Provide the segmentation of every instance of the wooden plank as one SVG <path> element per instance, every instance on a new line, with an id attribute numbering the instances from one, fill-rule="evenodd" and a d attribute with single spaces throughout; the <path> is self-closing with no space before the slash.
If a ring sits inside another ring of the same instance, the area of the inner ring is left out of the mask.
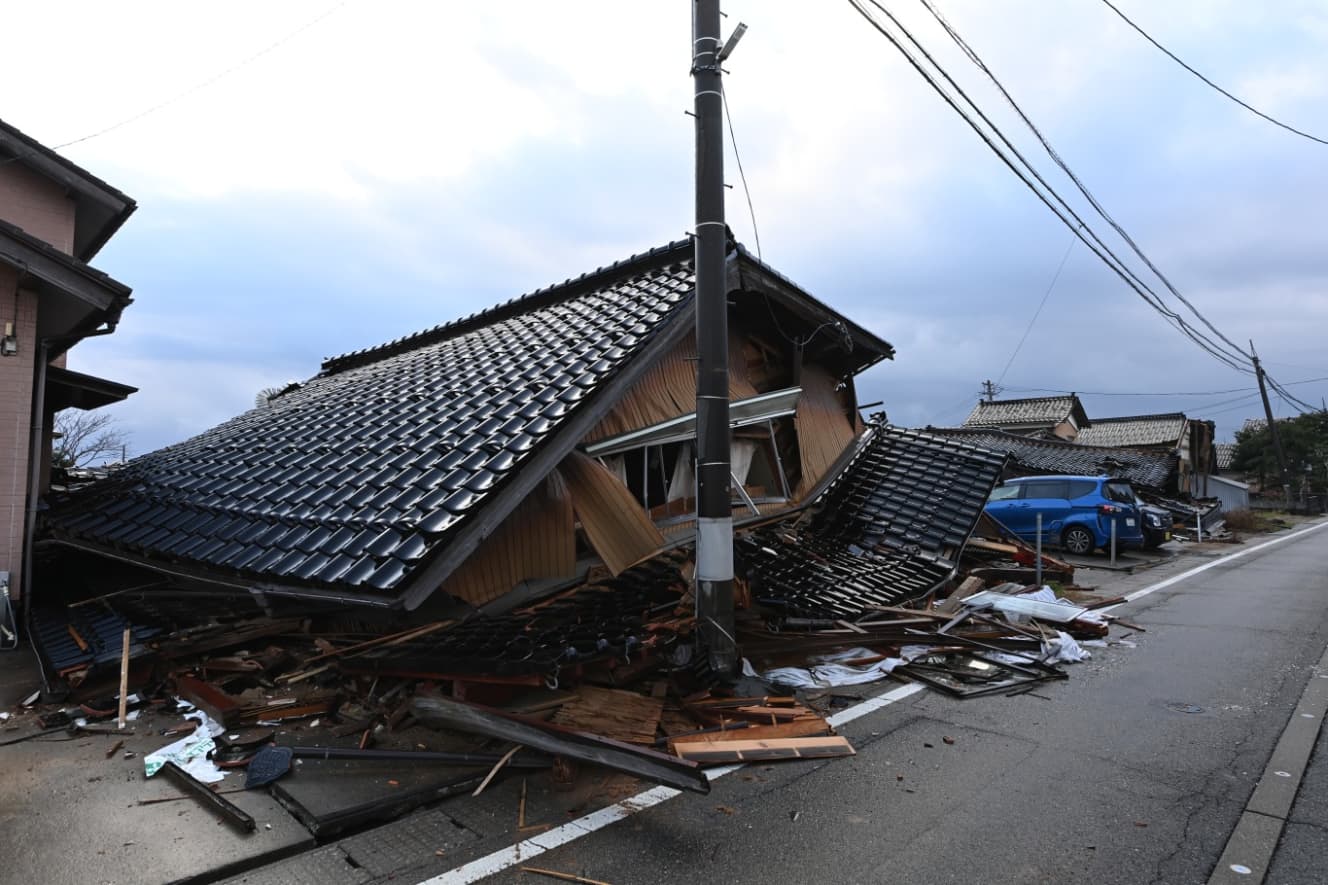
<path id="1" fill-rule="evenodd" d="M 719 764 L 737 762 L 830 758 L 855 755 L 856 752 L 847 739 L 841 736 L 760 740 L 692 741 L 677 744 L 676 751 L 680 757 L 702 764 Z"/>
<path id="2" fill-rule="evenodd" d="M 575 696 L 562 705 L 551 721 L 566 727 L 629 743 L 647 745 L 653 744 L 660 722 L 664 704 L 663 700 L 638 694 L 633 692 L 582 685 L 575 690 Z"/>
<path id="3" fill-rule="evenodd" d="M 707 740 L 713 742 L 727 742 L 733 740 L 749 740 L 782 739 L 826 735 L 830 734 L 832 730 L 828 723 L 818 715 L 813 714 L 799 719 L 773 725 L 766 725 L 747 723 L 744 727 L 723 731 L 710 731 L 703 734 L 682 734 L 671 737 L 668 743 L 671 751 L 676 743 L 685 743 L 697 740 Z"/>
<path id="4" fill-rule="evenodd" d="M 937 612 L 943 613 L 943 617 L 948 620 L 949 616 L 957 612 L 962 600 L 982 590 L 985 586 L 985 581 L 978 577 L 968 576 L 937 608 Z"/>
<path id="5" fill-rule="evenodd" d="M 492 709 L 439 697 L 415 697 L 410 708 L 417 719 L 431 726 L 455 729 L 507 740 L 557 755 L 604 766 L 676 788 L 707 794 L 710 790 L 710 782 L 694 763 L 648 749 L 557 726 L 551 723 L 539 723 L 515 719 Z"/>
<path id="6" fill-rule="evenodd" d="M 558 467 L 570 490 L 572 504 L 591 545 L 615 576 L 664 547 L 664 538 L 628 488 L 612 473 L 596 461 L 578 452 L 571 452 Z"/>
<path id="7" fill-rule="evenodd" d="M 131 627 L 126 625 L 123 631 L 122 656 L 120 671 L 118 711 L 118 728 L 123 730 L 126 726 L 128 691 L 128 681 L 130 654 L 131 634 Z"/>

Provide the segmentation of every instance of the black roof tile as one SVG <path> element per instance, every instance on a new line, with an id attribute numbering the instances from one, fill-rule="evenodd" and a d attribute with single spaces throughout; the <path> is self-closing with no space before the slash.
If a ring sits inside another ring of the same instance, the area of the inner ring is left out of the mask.
<path id="1" fill-rule="evenodd" d="M 734 544 L 738 562 L 759 600 L 793 614 L 833 618 L 858 617 L 869 605 L 894 605 L 924 595 L 953 572 L 955 554 L 967 540 L 1005 466 L 1005 457 L 952 439 L 888 426 L 874 426 L 845 470 L 812 502 L 813 515 L 806 525 L 767 527 L 739 537 Z"/>
<path id="2" fill-rule="evenodd" d="M 1099 475 L 1110 473 L 1127 479 L 1135 486 L 1158 491 L 1168 491 L 1178 460 L 1176 453 L 1158 453 L 1087 445 L 1051 440 L 1033 439 L 999 431 L 928 428 L 928 432 L 940 434 L 996 452 L 1008 453 L 1020 472 L 1026 474 Z"/>

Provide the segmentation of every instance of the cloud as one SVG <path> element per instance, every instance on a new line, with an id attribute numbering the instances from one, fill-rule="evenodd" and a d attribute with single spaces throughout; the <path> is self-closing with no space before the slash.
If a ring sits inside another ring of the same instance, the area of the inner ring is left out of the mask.
<path id="1" fill-rule="evenodd" d="M 0 72 L 25 85 L 6 96 L 5 119 L 50 144 L 87 134 L 186 93 L 137 121 L 67 149 L 68 156 L 140 199 L 141 209 L 95 262 L 136 290 L 117 335 L 79 346 L 72 366 L 142 386 L 119 411 L 142 445 L 169 443 L 248 407 L 257 388 L 316 373 L 320 359 L 425 328 L 685 235 L 692 223 L 692 127 L 686 10 L 670 3 L 491 4 L 244 2 L 215 7 L 159 2 L 119 6 L 88 2 L 12 9 L 11 28 L 29 36 L 6 49 Z M 766 259 L 812 292 L 895 343 L 899 356 L 861 378 L 862 400 L 884 399 L 892 419 L 910 424 L 963 419 L 983 380 L 1000 377 L 1071 236 L 848 5 L 726 0 L 726 11 L 752 28 L 730 61 L 726 87 Z M 1253 337 L 1281 381 L 1313 376 L 1328 298 L 1318 216 L 1328 197 L 1320 147 L 1256 119 L 1180 69 L 1102 6 L 945 1 L 943 9 L 1098 196 L 1199 308 L 1238 342 Z M 1206 391 L 1248 384 L 1179 336 L 1079 245 L 1003 383 L 1010 387 L 1116 391 Z M 1280 11 L 1231 1 L 1187 0 L 1129 13 L 1178 54 L 1238 93 L 1302 122 L 1328 118 L 1320 71 L 1328 44 L 1328 18 L 1309 0 Z M 1068 199 L 1075 193 L 1000 98 L 918 5 L 903 5 L 904 21 Z M 1089 398 L 1091 414 L 1203 405 L 1221 398 Z M 749 246 L 755 239 L 730 148 L 728 221 Z M 206 86 L 192 90 L 335 7 L 324 19 Z M 1077 196 L 1072 203 L 1105 238 L 1109 230 Z M 1218 417 L 1228 432 L 1245 416 L 1238 410 Z M 1296 391 L 1315 402 L 1328 387 L 1309 385 Z"/>

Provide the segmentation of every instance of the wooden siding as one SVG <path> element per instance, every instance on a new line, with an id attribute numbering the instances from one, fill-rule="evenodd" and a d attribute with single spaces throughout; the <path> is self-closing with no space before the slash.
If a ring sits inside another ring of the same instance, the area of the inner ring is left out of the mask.
<path id="1" fill-rule="evenodd" d="M 584 439 L 587 443 L 646 427 L 691 413 L 696 410 L 696 354 L 695 341 L 689 338 L 682 342 L 647 371 L 636 385 Z M 747 367 L 749 355 L 754 349 L 737 335 L 730 335 L 730 399 L 754 397 L 759 392 L 749 379 Z"/>
<path id="2" fill-rule="evenodd" d="M 452 596 L 474 605 L 482 605 L 504 595 L 523 581 L 544 578 L 569 578 L 575 574 L 575 529 L 571 497 L 565 483 L 555 472 L 533 493 L 526 498 L 481 545 L 444 583 L 441 589 Z"/>
<path id="3" fill-rule="evenodd" d="M 802 394 L 798 402 L 795 418 L 799 449 L 801 474 L 796 496 L 801 499 L 815 486 L 855 438 L 854 423 L 850 418 L 845 395 L 836 390 L 837 380 L 822 368 L 812 364 L 803 367 L 801 378 Z"/>

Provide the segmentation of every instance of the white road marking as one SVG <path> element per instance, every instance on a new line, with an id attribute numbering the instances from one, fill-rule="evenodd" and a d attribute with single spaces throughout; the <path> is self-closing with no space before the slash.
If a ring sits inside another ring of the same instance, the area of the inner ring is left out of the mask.
<path id="1" fill-rule="evenodd" d="M 657 786 L 570 822 L 420 882 L 416 885 L 467 885 L 503 871 L 680 795 L 682 791 L 669 787 Z M 1150 594 L 1220 565 L 1328 526 L 1326 521 L 1246 549 L 1234 552 L 1126 595 L 1127 602 Z M 921 683 L 909 683 L 889 690 L 828 717 L 826 722 L 836 728 L 918 693 L 925 689 Z M 707 776 L 711 782 L 746 767 L 740 763 L 707 770 Z M 1108 611 L 1120 606 L 1113 606 L 1102 611 Z"/>

